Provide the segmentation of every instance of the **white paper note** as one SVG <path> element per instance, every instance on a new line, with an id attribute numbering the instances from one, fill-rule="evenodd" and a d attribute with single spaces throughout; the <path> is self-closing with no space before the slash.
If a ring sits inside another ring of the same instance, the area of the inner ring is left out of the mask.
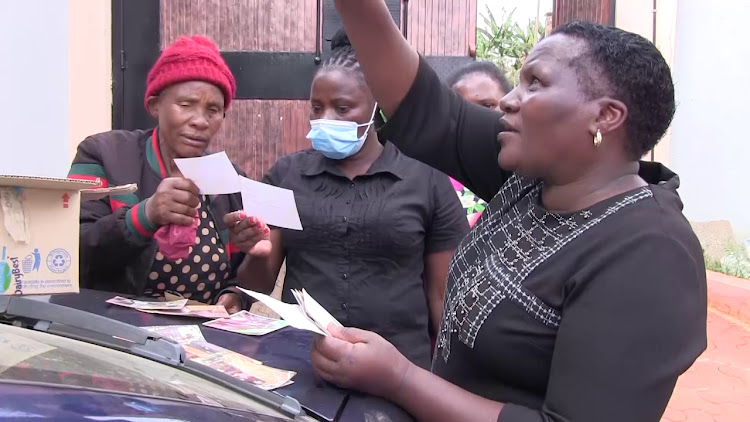
<path id="1" fill-rule="evenodd" d="M 209 195 L 228 194 L 240 192 L 240 186 L 239 177 L 226 154 L 223 150 L 222 152 L 200 157 L 190 158 L 174 159 L 175 163 L 184 177 L 191 180 L 198 186 L 201 194 Z"/>
<path id="2" fill-rule="evenodd" d="M 260 218 L 270 225 L 296 230 L 302 230 L 302 227 L 295 201 L 293 191 L 254 181 L 250 179 L 240 176 L 241 192 L 244 211 L 250 216 L 256 216 Z"/>
<path id="3" fill-rule="evenodd" d="M 338 321 L 323 307 L 307 293 L 303 288 L 300 294 L 302 299 L 301 304 L 308 315 L 316 322 L 327 332 L 329 324 L 335 325 L 342 328 L 344 326 Z"/>
<path id="4" fill-rule="evenodd" d="M 238 287 L 239 290 L 261 302 L 279 315 L 283 319 L 293 327 L 300 329 L 311 331 L 318 334 L 327 335 L 327 333 L 321 331 L 313 321 L 312 322 L 299 305 L 289 304 L 282 302 L 267 295 L 249 290 L 243 289 Z"/>

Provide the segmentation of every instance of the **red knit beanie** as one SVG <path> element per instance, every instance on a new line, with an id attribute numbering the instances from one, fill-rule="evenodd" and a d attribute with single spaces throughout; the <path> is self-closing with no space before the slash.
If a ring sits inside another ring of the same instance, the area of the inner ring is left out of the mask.
<path id="1" fill-rule="evenodd" d="M 236 86 L 235 80 L 230 70 L 220 55 L 218 47 L 207 37 L 197 35 L 190 37 L 181 37 L 163 51 L 159 58 L 150 71 L 147 78 L 147 85 L 144 102 L 147 108 L 148 97 L 159 95 L 162 90 L 173 84 L 189 81 L 204 81 L 215 85 L 224 93 L 224 107 L 228 107 L 235 94 Z"/>

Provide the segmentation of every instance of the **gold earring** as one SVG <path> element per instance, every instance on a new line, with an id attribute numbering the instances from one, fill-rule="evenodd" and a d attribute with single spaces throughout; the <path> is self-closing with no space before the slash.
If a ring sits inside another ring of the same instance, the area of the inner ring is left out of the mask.
<path id="1" fill-rule="evenodd" d="M 594 146 L 598 148 L 601 145 L 602 141 L 602 135 L 600 130 L 598 128 L 595 136 L 594 137 L 593 142 Z"/>

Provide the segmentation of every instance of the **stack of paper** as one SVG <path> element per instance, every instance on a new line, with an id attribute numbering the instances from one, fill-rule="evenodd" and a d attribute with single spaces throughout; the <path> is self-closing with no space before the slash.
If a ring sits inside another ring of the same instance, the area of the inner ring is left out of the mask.
<path id="1" fill-rule="evenodd" d="M 297 372 L 278 369 L 267 366 L 261 362 L 246 356 L 228 350 L 207 342 L 203 336 L 199 326 L 192 325 L 190 326 L 173 326 L 141 327 L 147 330 L 158 334 L 183 346 L 189 359 L 201 364 L 207 366 L 244 381 L 249 382 L 265 390 L 273 390 L 293 383 L 292 379 Z"/>
<path id="2" fill-rule="evenodd" d="M 331 336 L 327 328 L 331 323 L 342 328 L 342 325 L 303 289 L 302 291 L 292 290 L 298 305 L 284 303 L 267 295 L 253 291 L 239 288 L 239 290 L 261 302 L 275 312 L 292 326 L 296 328 L 310 331 L 322 335 Z"/>
<path id="3" fill-rule="evenodd" d="M 215 154 L 192 158 L 174 159 L 175 163 L 184 177 L 193 181 L 199 189 L 201 194 L 210 195 L 241 193 L 244 211 L 250 216 L 259 217 L 270 225 L 297 230 L 302 230 L 293 191 L 258 182 L 238 175 L 225 152 L 220 152 Z"/>
<path id="4" fill-rule="evenodd" d="M 108 303 L 116 305 L 135 309 L 142 312 L 175 316 L 182 316 L 212 319 L 229 317 L 229 315 L 224 307 L 219 305 L 188 305 L 188 299 L 160 301 L 145 301 L 129 299 L 117 296 L 106 301 Z"/>

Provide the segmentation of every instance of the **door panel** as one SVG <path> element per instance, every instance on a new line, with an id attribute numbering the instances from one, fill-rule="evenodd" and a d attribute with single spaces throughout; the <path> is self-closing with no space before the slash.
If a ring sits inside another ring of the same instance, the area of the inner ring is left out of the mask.
<path id="1" fill-rule="evenodd" d="M 230 158 L 253 178 L 259 179 L 280 156 L 310 147 L 305 135 L 309 129 L 307 100 L 313 76 L 320 63 L 330 55 L 330 39 L 342 25 L 332 0 L 113 0 L 113 125 L 115 129 L 151 128 L 155 123 L 143 108 L 143 100 L 147 74 L 162 49 L 182 35 L 204 34 L 215 41 L 237 81 L 237 95 L 230 108 L 222 128 L 210 147 L 211 151 L 226 150 Z M 475 43 L 476 13 L 476 0 L 386 0 L 393 19 L 403 29 L 411 43 L 428 59 L 443 77 L 470 59 L 470 50 Z"/>
<path id="2" fill-rule="evenodd" d="M 558 26 L 570 21 L 577 20 L 585 20 L 607 25 L 614 25 L 615 0 L 554 0 L 552 25 L 553 29 Z"/>
<path id="3" fill-rule="evenodd" d="M 243 51 L 266 52 L 316 52 L 317 0 L 165 0 L 161 0 L 161 47 L 169 45 L 180 35 L 189 34 L 203 34 L 214 40 L 222 51 L 233 52 Z"/>

